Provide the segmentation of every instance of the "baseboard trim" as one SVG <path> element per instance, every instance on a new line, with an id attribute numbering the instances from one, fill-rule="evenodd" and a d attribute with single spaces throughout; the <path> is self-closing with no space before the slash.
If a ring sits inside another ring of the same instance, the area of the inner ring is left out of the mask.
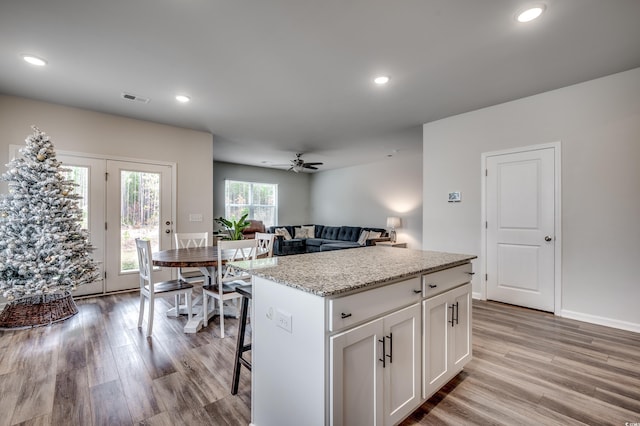
<path id="1" fill-rule="evenodd" d="M 633 332 L 640 333 L 640 324 L 617 320 L 609 318 L 566 310 L 559 311 L 554 314 L 564 318 L 576 320 L 588 323 L 610 327 Z M 482 294 L 479 292 L 472 292 L 472 298 L 479 300 L 487 300 L 482 298 Z"/>
<path id="2" fill-rule="evenodd" d="M 566 310 L 562 310 L 558 315 L 564 318 L 572 319 L 599 325 L 640 333 L 640 324 L 617 320 L 614 319 L 587 314 Z"/>

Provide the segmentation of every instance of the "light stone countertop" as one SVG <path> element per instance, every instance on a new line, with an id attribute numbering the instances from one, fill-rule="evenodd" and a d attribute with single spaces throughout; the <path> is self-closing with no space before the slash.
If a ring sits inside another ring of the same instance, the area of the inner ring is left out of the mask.
<path id="1" fill-rule="evenodd" d="M 366 247 L 278 257 L 247 261 L 233 262 L 233 265 L 254 275 L 322 297 L 333 296 L 355 291 L 404 278 L 445 269 L 467 263 L 478 256 L 471 255 L 378 246 Z"/>

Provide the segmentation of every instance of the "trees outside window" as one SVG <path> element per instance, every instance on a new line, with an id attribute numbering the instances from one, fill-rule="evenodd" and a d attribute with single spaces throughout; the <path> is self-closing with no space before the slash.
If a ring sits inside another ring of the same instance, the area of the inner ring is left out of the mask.
<path id="1" fill-rule="evenodd" d="M 267 227 L 275 225 L 277 221 L 278 188 L 278 184 L 260 183 L 229 180 L 225 180 L 225 217 L 239 219 L 243 214 L 248 213 L 248 219 L 261 220 Z"/>

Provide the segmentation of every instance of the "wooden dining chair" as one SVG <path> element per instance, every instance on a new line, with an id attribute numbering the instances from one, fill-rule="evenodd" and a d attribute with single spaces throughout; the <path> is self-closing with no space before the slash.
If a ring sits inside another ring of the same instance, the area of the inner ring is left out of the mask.
<path id="1" fill-rule="evenodd" d="M 273 247 L 275 238 L 275 234 L 269 233 L 255 233 L 255 238 L 258 242 L 258 255 L 262 257 L 273 257 Z"/>
<path id="2" fill-rule="evenodd" d="M 157 296 L 175 296 L 176 312 L 180 310 L 179 300 L 179 296 L 184 294 L 186 298 L 186 304 L 188 315 L 188 320 L 191 320 L 192 314 L 192 293 L 193 285 L 179 280 L 173 280 L 158 282 L 154 282 L 153 275 L 152 254 L 150 240 L 135 239 L 139 264 L 140 286 L 140 302 L 138 328 L 142 327 L 144 312 L 145 299 L 149 300 L 149 307 L 147 335 L 151 337 L 153 325 L 155 300 Z"/>
<path id="3" fill-rule="evenodd" d="M 246 240 L 223 240 L 218 242 L 217 283 L 203 286 L 203 308 L 204 326 L 206 327 L 208 323 L 208 299 L 211 297 L 218 301 L 220 320 L 220 330 L 221 338 L 225 338 L 224 327 L 224 302 L 228 300 L 233 300 L 237 303 L 241 296 L 235 289 L 239 286 L 247 285 L 250 281 L 250 275 L 228 264 L 229 262 L 241 260 L 255 260 L 257 256 L 258 239 L 248 239 Z M 236 303 L 236 317 L 238 317 L 238 304 Z"/>
<path id="4" fill-rule="evenodd" d="M 204 247 L 209 245 L 208 232 L 199 232 L 195 233 L 174 233 L 176 248 L 181 248 Z M 199 270 L 187 270 L 183 268 L 178 268 L 178 279 L 189 283 L 198 282 L 204 282 L 206 279 L 205 275 Z"/>

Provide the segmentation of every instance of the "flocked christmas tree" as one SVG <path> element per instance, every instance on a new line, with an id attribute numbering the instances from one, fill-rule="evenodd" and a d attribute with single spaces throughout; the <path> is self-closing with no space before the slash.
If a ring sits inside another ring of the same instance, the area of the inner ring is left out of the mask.
<path id="1" fill-rule="evenodd" d="M 7 165 L 9 170 L 2 175 L 2 180 L 8 181 L 9 193 L 1 195 L 0 202 L 0 293 L 10 301 L 25 296 L 70 292 L 80 285 L 89 283 L 98 279 L 98 268 L 90 256 L 91 249 L 87 230 L 81 228 L 82 212 L 78 202 L 81 197 L 73 191 L 76 184 L 64 177 L 65 170 L 57 159 L 54 148 L 47 135 L 36 127 L 32 127 L 34 133 L 26 139 L 27 147 L 20 150 L 22 157 L 14 159 Z"/>

